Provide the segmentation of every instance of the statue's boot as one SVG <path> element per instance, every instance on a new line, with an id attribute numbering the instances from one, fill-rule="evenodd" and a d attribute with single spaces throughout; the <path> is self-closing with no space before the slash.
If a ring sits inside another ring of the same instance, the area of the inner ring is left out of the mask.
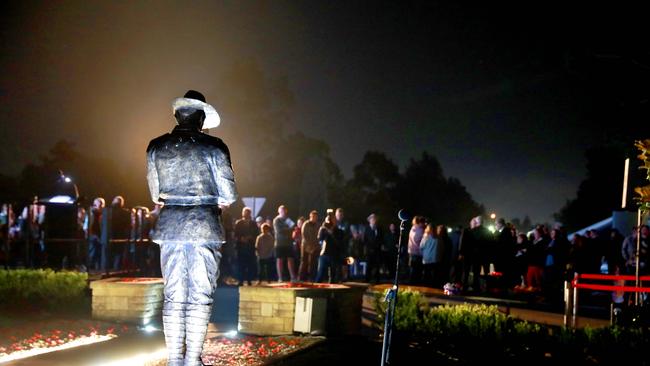
<path id="1" fill-rule="evenodd" d="M 188 304 L 186 308 L 185 326 L 186 336 L 185 366 L 202 366 L 201 355 L 205 338 L 206 337 L 208 324 L 211 312 L 211 305 L 206 305 Z"/>
<path id="2" fill-rule="evenodd" d="M 184 357 L 183 353 L 183 349 L 185 341 L 185 304 L 182 303 L 166 302 L 163 305 L 163 324 L 165 339 L 168 355 L 167 366 L 183 366 L 183 361 Z"/>

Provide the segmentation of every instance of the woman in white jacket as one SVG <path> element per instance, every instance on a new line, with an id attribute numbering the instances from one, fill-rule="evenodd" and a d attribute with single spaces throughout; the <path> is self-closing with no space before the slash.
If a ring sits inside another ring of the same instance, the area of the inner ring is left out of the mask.
<path id="1" fill-rule="evenodd" d="M 422 255 L 422 259 L 424 274 L 424 282 L 427 286 L 436 287 L 441 282 L 440 275 L 444 252 L 444 243 L 439 231 L 433 225 L 429 224 L 426 228 L 422 239 L 420 243 L 420 248 Z"/>

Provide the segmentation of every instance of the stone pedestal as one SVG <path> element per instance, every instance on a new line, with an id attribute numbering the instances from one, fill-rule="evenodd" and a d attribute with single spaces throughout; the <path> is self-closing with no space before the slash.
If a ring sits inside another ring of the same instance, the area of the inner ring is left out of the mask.
<path id="1" fill-rule="evenodd" d="M 160 323 L 163 300 L 163 290 L 164 284 L 162 278 L 109 278 L 91 282 L 90 287 L 92 291 L 92 316 L 96 319 L 127 322 L 142 325 L 153 323 Z"/>
<path id="2" fill-rule="evenodd" d="M 293 333 L 296 297 L 327 299 L 326 330 L 328 334 L 355 334 L 360 330 L 362 298 L 365 288 L 333 284 L 302 283 L 296 284 L 281 283 L 258 286 L 239 287 L 239 319 L 238 330 L 243 333 L 258 335 L 284 335 Z"/>

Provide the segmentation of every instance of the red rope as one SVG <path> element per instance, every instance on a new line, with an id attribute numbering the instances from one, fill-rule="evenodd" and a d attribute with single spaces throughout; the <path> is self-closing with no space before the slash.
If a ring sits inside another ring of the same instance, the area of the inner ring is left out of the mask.
<path id="1" fill-rule="evenodd" d="M 596 290 L 607 291 L 614 291 L 637 292 L 650 292 L 650 288 L 627 286 L 602 285 L 596 284 L 581 284 L 583 283 L 578 284 L 574 283 L 573 285 L 575 288 L 584 289 Z"/>
<path id="2" fill-rule="evenodd" d="M 584 279 L 607 280 L 634 280 L 637 278 L 633 275 L 614 275 L 594 274 L 578 274 L 579 279 Z M 650 281 L 650 276 L 640 276 L 640 281 Z"/>

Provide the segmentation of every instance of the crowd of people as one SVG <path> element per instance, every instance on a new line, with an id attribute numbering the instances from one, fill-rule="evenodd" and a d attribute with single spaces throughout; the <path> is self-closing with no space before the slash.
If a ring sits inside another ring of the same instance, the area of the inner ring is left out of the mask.
<path id="1" fill-rule="evenodd" d="M 549 296 L 559 296 L 563 281 L 578 273 L 635 274 L 637 235 L 641 236 L 640 243 L 639 266 L 641 274 L 648 274 L 650 231 L 645 225 L 624 236 L 615 229 L 606 234 L 592 229 L 583 235 L 575 234 L 570 242 L 562 226 L 550 228 L 541 224 L 528 232 L 521 232 L 501 218 L 490 222 L 489 229 L 480 215 L 471 219 L 467 228 L 451 228 L 430 222 L 421 216 L 414 216 L 402 246 L 400 279 L 411 284 L 468 293 L 497 289 L 545 293 Z M 345 217 L 344 208 L 328 209 L 322 219 L 318 211 L 310 211 L 307 217 L 290 218 L 287 207 L 280 205 L 274 218 L 253 218 L 251 209 L 244 206 L 240 218 L 233 220 L 227 213 L 222 217 L 228 240 L 222 249 L 222 279 L 229 275 L 242 285 L 275 281 L 336 283 L 351 280 L 362 280 L 375 283 L 394 279 L 400 232 L 397 223 L 380 223 L 376 214 L 370 214 L 364 223 L 350 224 Z M 76 236 L 84 243 L 70 261 L 80 270 L 115 270 L 138 267 L 148 275 L 159 275 L 159 249 L 157 245 L 135 245 L 139 241 L 146 244 L 162 206 L 156 206 L 151 212 L 147 207 L 126 208 L 124 198 L 116 195 L 108 206 L 102 197 L 95 198 L 89 208 L 77 207 Z M 44 236 L 46 207 L 36 200 L 15 214 L 10 205 L 2 205 L 0 216 L 2 255 L 6 267 L 12 246 L 19 247 L 29 237 L 33 254 L 32 266 L 46 266 L 50 257 Z"/>
<path id="2" fill-rule="evenodd" d="M 614 228 L 606 232 L 591 229 L 584 234 L 575 234 L 570 241 L 565 230 L 560 224 L 553 227 L 539 225 L 528 231 L 519 231 L 510 223 L 501 218 L 491 220 L 488 226 L 480 216 L 472 218 L 467 228 L 449 228 L 444 225 L 431 223 L 421 216 L 414 216 L 404 240 L 400 275 L 401 280 L 411 284 L 467 293 L 495 290 L 538 293 L 551 299 L 560 299 L 563 281 L 573 278 L 574 273 L 634 274 L 636 269 L 636 236 L 640 233 L 639 269 L 642 275 L 648 272 L 650 233 L 647 225 L 636 228 L 626 237 Z M 390 281 L 394 278 L 399 238 L 399 227 L 394 223 L 380 224 L 376 214 L 370 214 L 364 224 L 348 224 L 342 208 L 327 210 L 322 222 L 317 211 L 310 212 L 308 218 L 300 217 L 294 222 L 289 216 L 286 206 L 280 206 L 274 219 L 252 219 L 250 208 L 244 208 L 240 219 L 236 220 L 231 239 L 236 252 L 232 271 L 237 277 L 240 284 L 250 284 L 254 281 L 292 281 L 339 282 L 354 279 L 370 282 Z"/>
<path id="3" fill-rule="evenodd" d="M 393 276 L 399 234 L 395 225 L 391 224 L 386 231 L 378 225 L 377 215 L 371 214 L 367 219 L 367 225 L 350 225 L 345 218 L 344 210 L 340 208 L 327 210 L 322 221 L 317 211 L 311 211 L 307 217 L 298 217 L 295 221 L 289 217 L 287 207 L 280 205 L 276 218 L 265 220 L 260 217 L 253 220 L 251 209 L 247 207 L 243 208 L 241 216 L 234 224 L 228 235 L 234 245 L 235 253 L 224 256 L 225 266 L 232 265 L 232 270 L 241 285 L 250 285 L 254 282 L 286 281 L 297 282 L 324 282 L 335 283 L 352 279 L 359 279 L 379 281 L 382 276 Z"/>
<path id="4" fill-rule="evenodd" d="M 157 266 L 159 251 L 153 246 L 135 245 L 140 242 L 146 242 L 160 210 L 157 206 L 152 212 L 146 207 L 127 208 L 123 197 L 118 195 L 114 197 L 108 206 L 104 198 L 96 197 L 88 208 L 77 204 L 58 204 L 54 205 L 39 201 L 38 197 L 21 209 L 15 210 L 13 205 L 3 204 L 0 216 L 0 257 L 5 266 L 44 267 L 103 271 L 140 268 L 141 272 L 151 275 L 158 275 L 161 270 Z"/>
<path id="5" fill-rule="evenodd" d="M 427 223 L 424 218 L 418 216 L 413 219 L 408 242 L 409 266 L 409 283 L 436 287 L 444 286 L 445 290 L 470 293 L 491 290 L 510 290 L 540 293 L 551 300 L 560 300 L 563 281 L 572 279 L 575 273 L 590 274 L 622 274 L 635 275 L 637 236 L 640 232 L 639 268 L 641 276 L 648 273 L 650 231 L 646 225 L 636 228 L 625 238 L 617 229 L 610 229 L 606 235 L 596 230 L 589 230 L 584 234 L 575 234 L 570 242 L 562 226 L 550 228 L 544 225 L 538 225 L 529 232 L 520 232 L 511 224 L 502 219 L 495 220 L 492 230 L 488 229 L 480 216 L 472 219 L 468 228 L 448 229 L 444 226 Z"/>

